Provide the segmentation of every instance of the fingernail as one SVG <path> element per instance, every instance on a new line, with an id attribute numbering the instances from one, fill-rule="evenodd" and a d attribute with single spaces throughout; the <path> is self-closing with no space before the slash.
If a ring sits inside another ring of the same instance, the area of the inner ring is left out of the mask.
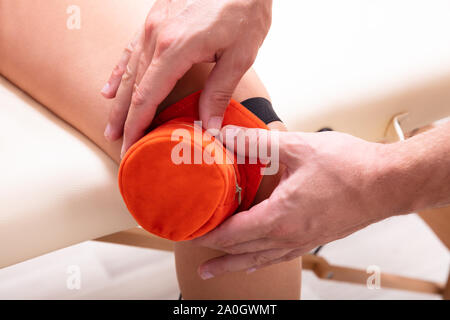
<path id="1" fill-rule="evenodd" d="M 254 268 L 251 268 L 247 270 L 246 273 L 249 274 L 250 274 L 256 271 L 258 269 Z"/>
<path id="2" fill-rule="evenodd" d="M 104 135 L 107 140 L 111 140 L 112 129 L 110 124 L 108 123 L 106 128 L 104 132 Z"/>
<path id="3" fill-rule="evenodd" d="M 207 280 L 215 277 L 214 276 L 214 275 L 207 271 L 202 271 L 200 275 L 200 276 L 203 280 Z"/>
<path id="4" fill-rule="evenodd" d="M 215 116 L 216 117 L 212 117 L 209 119 L 207 129 L 210 130 L 208 129 L 220 130 L 222 127 L 223 119 L 224 118 Z"/>
<path id="5" fill-rule="evenodd" d="M 102 94 L 108 94 L 110 89 L 110 86 L 109 81 L 108 84 L 107 82 L 101 91 Z"/>

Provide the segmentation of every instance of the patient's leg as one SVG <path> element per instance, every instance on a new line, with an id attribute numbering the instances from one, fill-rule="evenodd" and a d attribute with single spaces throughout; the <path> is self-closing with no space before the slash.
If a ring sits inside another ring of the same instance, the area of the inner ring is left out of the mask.
<path id="1" fill-rule="evenodd" d="M 131 2 L 120 0 L 46 0 L 26 1 L 0 0 L 0 74 L 5 76 L 55 113 L 85 134 L 117 161 L 119 161 L 118 149 L 121 141 L 111 144 L 106 142 L 103 136 L 111 103 L 105 100 L 99 93 L 124 49 L 132 39 L 135 33 L 145 20 L 146 14 L 152 6 L 153 0 L 138 0 Z M 205 64 L 196 66 L 182 81 L 163 104 L 168 105 L 201 88 L 210 66 Z M 250 80 L 243 83 L 234 97 L 243 100 L 256 94 L 267 95 L 263 86 L 258 82 Z M 66 13 L 67 9 L 74 5 L 80 7 L 81 29 L 73 30 L 67 28 L 67 21 L 71 15 Z M 253 79 L 256 75 L 249 75 Z"/>
<path id="2" fill-rule="evenodd" d="M 124 1 L 120 0 L 46 0 L 26 1 L 0 0 L 0 73 L 9 79 L 62 118 L 82 132 L 119 163 L 121 141 L 109 143 L 103 138 L 103 131 L 107 121 L 111 103 L 100 96 L 99 92 L 124 48 L 142 23 L 153 2 L 149 0 Z M 296 260 L 258 271 L 248 276 L 244 273 L 234 273 L 215 279 L 203 281 L 198 277 L 195 270 L 199 263 L 220 253 L 208 249 L 193 247 L 186 244 L 177 246 L 176 252 L 179 282 L 186 298 L 276 298 L 293 299 L 298 298 L 300 287 L 300 260 Z M 182 79 L 163 105 L 168 105 L 201 88 L 211 67 L 210 65 L 197 65 Z M 254 72 L 249 72 L 238 87 L 234 99 L 243 100 L 256 96 L 268 96 L 266 91 Z M 77 5 L 81 10 L 81 30 L 69 30 L 66 26 L 69 15 L 65 12 L 70 5 Z M 269 194 L 275 183 L 271 179 L 265 179 L 258 195 Z"/>

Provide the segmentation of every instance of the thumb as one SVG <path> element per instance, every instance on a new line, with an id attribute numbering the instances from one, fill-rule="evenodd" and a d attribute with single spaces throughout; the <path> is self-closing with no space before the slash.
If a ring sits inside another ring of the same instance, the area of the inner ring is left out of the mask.
<path id="1" fill-rule="evenodd" d="M 274 209 L 271 202 L 268 199 L 251 208 L 247 211 L 243 211 L 230 217 L 214 230 L 200 237 L 190 241 L 193 245 L 203 246 L 219 250 L 224 250 L 224 248 L 237 245 L 243 243 L 254 240 L 266 238 L 268 230 L 270 227 L 267 217 Z"/>
<path id="2" fill-rule="evenodd" d="M 199 111 L 200 119 L 204 125 L 205 128 L 209 130 L 221 130 L 224 113 L 237 86 L 247 70 L 249 70 L 240 66 L 245 65 L 235 62 L 236 58 L 232 56 L 231 52 L 225 52 L 217 62 L 210 74 L 200 98 L 199 107 Z"/>

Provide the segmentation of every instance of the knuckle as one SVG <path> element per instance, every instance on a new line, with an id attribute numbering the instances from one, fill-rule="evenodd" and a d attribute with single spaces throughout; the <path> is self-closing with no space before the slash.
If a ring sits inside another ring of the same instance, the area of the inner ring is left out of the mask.
<path id="1" fill-rule="evenodd" d="M 234 245 L 234 242 L 230 239 L 225 238 L 221 238 L 216 241 L 217 246 L 221 248 L 225 248 L 230 247 Z M 230 248 L 226 250 L 229 250 L 231 251 L 236 249 Z"/>
<path id="2" fill-rule="evenodd" d="M 133 93 L 131 105 L 134 107 L 132 108 L 140 108 L 144 106 L 145 104 L 145 94 L 136 84 L 134 93 Z"/>
<path id="3" fill-rule="evenodd" d="M 136 46 L 134 42 L 130 42 L 126 48 L 125 46 L 124 52 L 130 54 L 132 54 L 135 50 Z"/>
<path id="4" fill-rule="evenodd" d="M 121 77 L 124 73 L 125 71 L 124 67 L 120 66 L 121 65 L 116 65 L 114 68 L 112 73 L 114 77 Z"/>
<path id="5" fill-rule="evenodd" d="M 132 76 L 132 75 L 125 73 L 122 78 L 122 85 L 129 85 L 133 77 Z"/>
<path id="6" fill-rule="evenodd" d="M 145 56 L 146 55 L 142 55 L 139 59 L 138 64 L 138 69 L 146 69 L 148 62 L 147 64 L 147 60 Z"/>
<path id="7" fill-rule="evenodd" d="M 213 105 L 228 105 L 230 98 L 232 94 L 230 91 L 225 90 L 219 90 L 212 92 L 209 97 L 209 103 Z"/>
<path id="8" fill-rule="evenodd" d="M 146 21 L 145 24 L 145 34 L 148 36 L 152 34 L 156 29 L 158 24 L 156 19 L 152 16 L 149 16 Z"/>
<path id="9" fill-rule="evenodd" d="M 129 83 L 132 78 L 133 78 L 133 74 L 130 68 L 129 69 L 128 65 L 125 71 L 122 79 L 125 83 Z"/>
<path id="10" fill-rule="evenodd" d="M 176 41 L 177 40 L 177 36 L 173 33 L 166 32 L 164 33 L 163 33 L 158 37 L 156 45 L 158 54 L 161 54 L 171 48 Z"/>
<path id="11" fill-rule="evenodd" d="M 255 254 L 254 256 L 253 254 L 251 261 L 253 265 L 258 266 L 266 264 L 270 262 L 271 260 L 270 258 L 263 254 Z"/>

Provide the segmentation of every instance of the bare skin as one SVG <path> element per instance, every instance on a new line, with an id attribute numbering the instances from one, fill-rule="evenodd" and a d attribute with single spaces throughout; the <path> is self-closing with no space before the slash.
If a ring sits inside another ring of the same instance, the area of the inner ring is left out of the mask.
<path id="1" fill-rule="evenodd" d="M 122 141 L 108 142 L 104 136 L 104 129 L 108 121 L 112 102 L 104 99 L 99 93 L 123 49 L 128 43 L 132 34 L 141 26 L 153 2 L 149 0 L 135 0 L 131 6 L 127 1 L 115 0 L 98 0 L 94 2 L 87 0 L 41 0 L 24 2 L 9 0 L 0 0 L 0 74 L 6 77 L 56 114 L 86 135 L 119 164 Z M 179 282 L 184 298 L 189 299 L 298 299 L 300 295 L 301 259 L 299 259 L 267 268 L 248 275 L 244 272 L 231 273 L 211 280 L 202 280 L 197 273 L 197 267 L 203 262 L 224 253 L 223 252 L 194 246 L 188 243 L 176 244 L 175 255 Z M 207 78 L 212 66 L 208 64 L 201 64 L 193 67 L 178 83 L 175 88 L 159 108 L 163 108 L 202 88 Z M 250 70 L 240 82 L 232 98 L 240 101 L 257 96 L 269 98 L 266 90 L 254 72 Z M 66 28 L 67 17 L 66 10 L 71 5 L 77 5 L 81 8 L 82 26 L 80 30 L 70 30 Z M 266 177 L 259 189 L 257 203 L 270 195 L 280 177 Z M 284 129 L 282 123 L 271 123 L 270 128 Z"/>

